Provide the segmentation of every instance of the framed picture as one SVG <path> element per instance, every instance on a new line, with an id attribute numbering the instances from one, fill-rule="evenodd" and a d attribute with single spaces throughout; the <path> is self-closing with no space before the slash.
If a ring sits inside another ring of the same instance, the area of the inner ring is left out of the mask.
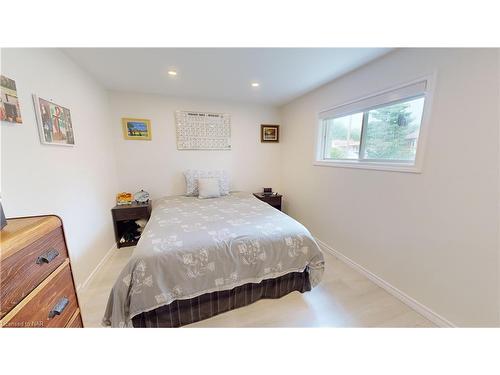
<path id="1" fill-rule="evenodd" d="M 261 142 L 279 142 L 279 125 L 270 125 L 262 124 L 261 127 Z"/>
<path id="2" fill-rule="evenodd" d="M 16 85 L 15 81 L 0 74 L 0 120 L 16 124 L 21 124 L 22 120 L 17 92 Z"/>
<path id="3" fill-rule="evenodd" d="M 150 120 L 146 119 L 122 118 L 122 123 L 124 139 L 131 140 L 151 140 L 152 135 L 151 132 L 151 124 Z"/>
<path id="4" fill-rule="evenodd" d="M 75 142 L 70 110 L 60 105 L 33 95 L 36 116 L 40 138 L 42 144 L 64 146 L 74 146 Z"/>

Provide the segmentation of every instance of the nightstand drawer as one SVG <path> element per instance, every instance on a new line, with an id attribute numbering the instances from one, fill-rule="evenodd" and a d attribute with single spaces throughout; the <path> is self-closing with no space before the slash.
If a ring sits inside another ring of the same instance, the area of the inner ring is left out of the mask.
<path id="1" fill-rule="evenodd" d="M 276 206 L 281 205 L 281 197 L 277 196 L 270 196 L 272 197 L 267 197 L 265 198 L 265 202 L 273 206 Z"/>
<path id="2" fill-rule="evenodd" d="M 126 220 L 134 220 L 140 218 L 149 218 L 150 214 L 149 206 L 142 207 L 129 207 L 121 209 L 113 209 L 113 216 L 114 220 L 119 220 L 117 221 Z"/>
<path id="3" fill-rule="evenodd" d="M 283 196 L 279 194 L 269 195 L 265 195 L 261 193 L 254 193 L 253 195 L 258 199 L 269 204 L 270 205 L 279 210 L 281 210 L 282 197 Z"/>

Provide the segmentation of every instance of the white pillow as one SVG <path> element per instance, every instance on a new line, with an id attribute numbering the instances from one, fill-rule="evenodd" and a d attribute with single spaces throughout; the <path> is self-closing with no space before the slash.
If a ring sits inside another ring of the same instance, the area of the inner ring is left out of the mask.
<path id="1" fill-rule="evenodd" d="M 213 198 L 220 197 L 219 179 L 215 178 L 198 178 L 198 187 L 199 193 L 198 197 L 202 199 L 209 198 Z"/>
<path id="2" fill-rule="evenodd" d="M 188 170 L 184 172 L 186 183 L 186 196 L 198 196 L 198 178 L 217 178 L 219 182 L 219 189 L 221 195 L 225 195 L 229 194 L 229 178 L 228 173 L 224 170 L 211 170 L 207 171 L 199 170 Z"/>

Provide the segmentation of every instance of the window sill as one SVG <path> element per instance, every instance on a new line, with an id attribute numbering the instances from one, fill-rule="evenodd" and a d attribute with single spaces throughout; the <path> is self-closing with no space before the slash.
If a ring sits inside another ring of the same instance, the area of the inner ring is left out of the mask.
<path id="1" fill-rule="evenodd" d="M 411 173 L 421 173 L 421 169 L 416 165 L 412 164 L 400 163 L 391 163 L 369 162 L 363 161 L 363 162 L 352 160 L 354 161 L 335 161 L 317 160 L 313 162 L 313 166 L 336 167 L 345 168 L 364 169 L 386 171 L 396 172 Z"/>

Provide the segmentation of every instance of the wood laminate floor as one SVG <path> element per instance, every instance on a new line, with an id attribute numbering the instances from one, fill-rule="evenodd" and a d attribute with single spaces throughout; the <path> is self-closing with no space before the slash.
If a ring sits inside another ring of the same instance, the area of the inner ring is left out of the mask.
<path id="1" fill-rule="evenodd" d="M 295 292 L 276 300 L 261 300 L 251 305 L 227 312 L 203 321 L 192 324 L 185 327 L 434 327 L 435 325 L 362 275 L 328 253 L 325 253 L 326 269 L 322 283 L 311 291 L 303 294 Z M 129 259 L 134 247 L 116 249 L 95 275 L 87 286 L 78 293 L 85 327 L 99 327 L 110 291 L 118 275 Z"/>

